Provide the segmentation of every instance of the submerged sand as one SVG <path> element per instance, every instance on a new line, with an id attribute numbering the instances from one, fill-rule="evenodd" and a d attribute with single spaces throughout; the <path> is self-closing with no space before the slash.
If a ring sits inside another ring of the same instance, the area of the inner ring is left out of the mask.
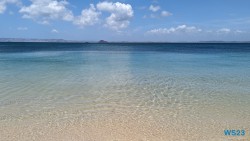
<path id="1" fill-rule="evenodd" d="M 92 53 L 88 52 L 56 53 L 34 53 L 22 54 L 4 57 L 0 64 L 0 141 L 240 141 L 249 141 L 250 113 L 249 63 L 240 63 L 236 60 L 234 65 L 230 62 L 231 57 L 219 56 L 210 56 L 187 54 L 143 53 Z M 225 129 L 246 130 L 246 135 L 242 137 L 228 137 L 223 134 Z M 249 60 L 249 58 L 239 57 L 240 60 Z"/>
<path id="2" fill-rule="evenodd" d="M 122 107 L 118 108 L 103 106 L 103 108 L 87 110 L 83 108 L 73 109 L 65 107 L 58 109 L 43 110 L 29 115 L 17 117 L 10 114 L 9 117 L 2 117 L 0 124 L 0 141 L 17 141 L 15 140 L 24 141 L 32 140 L 41 141 L 225 141 L 231 139 L 244 140 L 249 139 L 249 135 L 242 137 L 226 137 L 224 134 L 224 129 L 229 128 L 233 128 L 240 129 L 249 127 L 249 122 L 246 118 L 244 121 L 230 121 L 229 117 L 224 118 L 217 113 L 218 115 L 204 115 L 207 114 L 216 113 L 211 109 L 205 112 L 194 108 L 193 111 L 186 111 L 186 109 L 176 109 L 176 111 L 164 108 L 153 109 L 155 108 L 137 107 Z M 198 115 L 203 114 L 203 117 Z M 246 125 L 244 127 L 240 125 Z"/>

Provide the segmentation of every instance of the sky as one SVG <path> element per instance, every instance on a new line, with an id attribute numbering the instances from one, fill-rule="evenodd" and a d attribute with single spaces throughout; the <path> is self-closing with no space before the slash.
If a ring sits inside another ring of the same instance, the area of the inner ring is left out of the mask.
<path id="1" fill-rule="evenodd" d="M 104 40 L 111 41 L 144 41 L 165 42 L 188 41 L 250 41 L 250 0 L 115 0 L 50 0 L 0 0 L 0 38 L 25 38 L 48 39 L 64 39 L 69 40 L 92 41 Z"/>

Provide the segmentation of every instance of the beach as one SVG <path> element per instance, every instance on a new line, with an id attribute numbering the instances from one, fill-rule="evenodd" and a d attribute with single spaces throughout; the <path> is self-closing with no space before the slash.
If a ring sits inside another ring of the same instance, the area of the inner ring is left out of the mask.
<path id="1" fill-rule="evenodd" d="M 24 141 L 30 140 L 47 141 L 60 141 L 64 140 L 81 141 L 188 141 L 212 141 L 245 140 L 250 139 L 249 135 L 233 137 L 224 135 L 224 130 L 230 129 L 245 130 L 249 134 L 250 124 L 250 44 L 100 44 L 26 43 L 23 50 L 24 43 L 0 43 L 0 141 L 13 141 L 17 140 Z"/>

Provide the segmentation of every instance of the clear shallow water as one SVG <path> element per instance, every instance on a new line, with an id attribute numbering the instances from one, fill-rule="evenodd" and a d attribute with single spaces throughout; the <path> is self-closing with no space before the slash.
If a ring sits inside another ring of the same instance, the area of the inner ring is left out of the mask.
<path id="1" fill-rule="evenodd" d="M 72 44 L 38 43 L 0 43 L 0 140 L 133 140 L 210 140 L 249 139 L 250 117 L 250 44 Z M 244 129 L 249 133 L 243 137 L 227 137 L 223 134 L 225 129 Z"/>

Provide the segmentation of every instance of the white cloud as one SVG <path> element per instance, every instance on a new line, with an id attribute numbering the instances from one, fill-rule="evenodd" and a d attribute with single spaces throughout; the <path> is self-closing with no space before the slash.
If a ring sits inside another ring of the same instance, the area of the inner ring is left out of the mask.
<path id="1" fill-rule="evenodd" d="M 161 7 L 159 6 L 150 5 L 149 8 L 150 11 L 155 12 L 150 14 L 151 15 L 145 15 L 144 18 L 148 18 L 146 17 L 153 18 L 159 18 L 166 17 L 174 15 L 173 14 L 165 10 L 161 10 Z M 159 11 L 161 12 L 158 12 Z"/>
<path id="2" fill-rule="evenodd" d="M 236 30 L 235 33 L 246 33 L 244 31 L 240 30 Z"/>
<path id="3" fill-rule="evenodd" d="M 59 31 L 55 29 L 52 29 L 51 32 L 54 33 L 59 33 Z"/>
<path id="4" fill-rule="evenodd" d="M 156 13 L 152 13 L 149 15 L 145 15 L 143 16 L 144 20 L 146 18 L 162 18 L 170 16 L 174 15 L 173 14 L 167 11 L 163 11 L 159 14 L 158 13 L 154 14 Z"/>
<path id="5" fill-rule="evenodd" d="M 147 33 L 156 34 L 164 34 L 179 33 L 195 33 L 203 31 L 201 29 L 194 26 L 180 25 L 180 26 L 168 28 L 163 28 L 153 29 L 147 32 Z"/>
<path id="6" fill-rule="evenodd" d="M 54 20 L 59 19 L 66 21 L 72 21 L 74 17 L 71 11 L 66 8 L 66 7 L 68 4 L 68 2 L 66 1 L 48 0 L 31 0 L 32 4 L 29 6 L 23 6 L 20 10 L 19 12 L 23 14 L 23 18 L 26 18 L 35 20 L 41 23 L 46 24 L 50 22 L 50 20 Z"/>
<path id="7" fill-rule="evenodd" d="M 9 4 L 18 4 L 19 2 L 19 0 L 0 0 L 0 14 L 4 13 L 7 7 L 5 7 Z"/>
<path id="8" fill-rule="evenodd" d="M 222 28 L 218 30 L 217 29 L 217 33 L 227 34 L 231 32 L 231 29 L 227 28 Z"/>
<path id="9" fill-rule="evenodd" d="M 130 21 L 133 16 L 133 10 L 131 5 L 130 4 L 126 4 L 118 2 L 114 3 L 110 2 L 101 2 L 97 4 L 97 9 L 101 11 L 106 11 L 111 13 L 111 15 L 110 16 L 106 18 L 106 22 L 105 26 L 109 27 L 110 28 L 118 31 L 119 30 L 127 27 L 130 23 Z"/>
<path id="10" fill-rule="evenodd" d="M 160 10 L 160 6 L 158 6 L 150 5 L 149 10 L 150 10 L 154 12 L 158 12 L 156 11 Z"/>
<path id="11" fill-rule="evenodd" d="M 244 31 L 240 30 L 236 29 L 238 30 L 234 30 L 227 28 L 222 28 L 218 30 L 217 29 L 216 33 L 221 34 L 238 34 L 247 33 Z"/>
<path id="12" fill-rule="evenodd" d="M 24 31 L 29 29 L 26 27 L 18 27 L 17 30 Z"/>
<path id="13" fill-rule="evenodd" d="M 90 8 L 88 9 L 86 9 L 82 10 L 82 12 L 80 16 L 76 17 L 73 23 L 82 27 L 88 25 L 92 25 L 98 22 L 99 18 L 99 16 L 101 13 L 96 11 L 96 9 L 93 4 L 90 4 Z"/>
<path id="14" fill-rule="evenodd" d="M 162 17 L 167 17 L 173 15 L 173 14 L 167 11 L 162 11 L 161 14 Z"/>

